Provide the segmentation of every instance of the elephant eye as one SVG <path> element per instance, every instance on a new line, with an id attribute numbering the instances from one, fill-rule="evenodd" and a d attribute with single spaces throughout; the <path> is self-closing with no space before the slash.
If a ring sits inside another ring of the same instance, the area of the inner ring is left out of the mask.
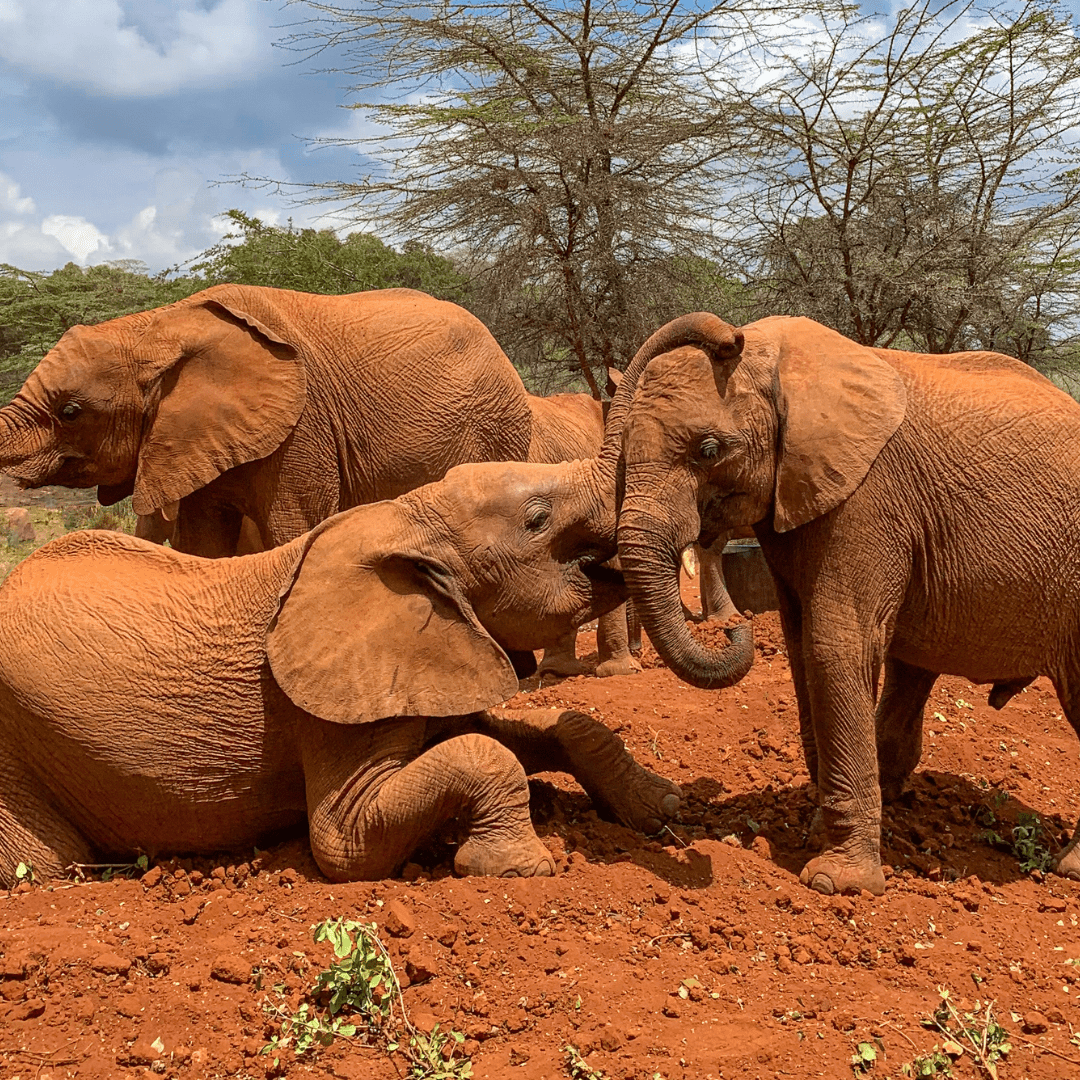
<path id="1" fill-rule="evenodd" d="M 719 440 L 712 436 L 706 436 L 699 442 L 697 450 L 697 455 L 701 460 L 710 461 L 716 460 L 720 455 L 721 451 L 721 444 Z"/>
<path id="2" fill-rule="evenodd" d="M 551 510 L 545 507 L 536 507 L 528 510 L 524 524 L 527 531 L 534 532 L 540 532 L 548 525 L 551 519 Z"/>
<path id="3" fill-rule="evenodd" d="M 71 421 L 77 418 L 80 414 L 82 410 L 80 405 L 76 402 L 72 401 L 68 401 L 60 410 L 60 415 L 64 420 Z"/>

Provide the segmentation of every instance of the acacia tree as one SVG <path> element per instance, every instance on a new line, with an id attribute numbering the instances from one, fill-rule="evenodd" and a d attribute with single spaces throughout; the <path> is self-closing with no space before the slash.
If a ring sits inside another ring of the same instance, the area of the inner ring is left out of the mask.
<path id="1" fill-rule="evenodd" d="M 778 77 L 746 112 L 762 153 L 741 205 L 754 232 L 753 250 L 767 308 L 817 317 L 866 345 L 908 345 L 936 353 L 967 348 L 998 349 L 1044 365 L 1076 329 L 1080 298 L 1080 43 L 1072 17 L 1054 0 L 1023 0 L 1009 9 L 992 9 L 962 0 L 924 0 L 898 14 L 882 35 L 878 20 L 824 19 L 803 52 L 784 54 Z"/>
<path id="2" fill-rule="evenodd" d="M 702 259 L 719 259 L 726 249 L 719 226 L 732 176 L 744 169 L 750 148 L 737 136 L 734 111 L 713 94 L 711 80 L 720 79 L 731 42 L 748 43 L 767 0 L 519 0 L 513 3 L 415 3 L 405 0 L 351 6 L 296 0 L 313 13 L 283 44 L 311 55 L 331 49 L 353 84 L 351 108 L 364 110 L 375 127 L 371 136 L 348 141 L 366 154 L 367 172 L 360 179 L 328 181 L 305 190 L 307 200 L 340 203 L 355 220 L 389 222 L 394 230 L 442 250 L 457 249 L 476 280 L 484 318 L 511 355 L 574 367 L 597 397 L 600 365 L 622 364 L 658 322 L 680 311 L 688 295 L 700 299 Z M 399 99 L 378 100 L 392 86 Z"/>

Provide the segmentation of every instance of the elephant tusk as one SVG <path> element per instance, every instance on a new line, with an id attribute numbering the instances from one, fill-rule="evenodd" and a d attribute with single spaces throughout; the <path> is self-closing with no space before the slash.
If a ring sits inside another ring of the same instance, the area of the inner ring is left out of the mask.
<path id="1" fill-rule="evenodd" d="M 681 553 L 681 565 L 688 577 L 693 578 L 697 576 L 698 567 L 696 554 L 692 545 L 688 545 Z"/>
<path id="2" fill-rule="evenodd" d="M 171 522 L 175 521 L 178 513 L 179 501 L 174 501 L 161 507 L 160 512 L 165 521 Z"/>

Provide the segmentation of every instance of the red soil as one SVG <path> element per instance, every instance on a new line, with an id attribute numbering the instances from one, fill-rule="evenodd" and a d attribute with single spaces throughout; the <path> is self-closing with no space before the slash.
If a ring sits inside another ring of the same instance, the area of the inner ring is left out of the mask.
<path id="1" fill-rule="evenodd" d="M 1001 1078 L 1080 1078 L 1080 889 L 1076 883 L 1022 873 L 1015 857 L 984 839 L 988 826 L 1008 840 L 1019 813 L 1035 811 L 1059 841 L 1080 813 L 1076 787 L 1078 745 L 1046 680 L 1039 680 L 998 713 L 986 706 L 986 690 L 955 678 L 940 679 L 928 708 L 925 756 L 909 796 L 886 812 L 884 859 L 893 867 L 885 897 L 825 898 L 798 884 L 812 809 L 798 741 L 794 698 L 777 617 L 757 618 L 758 662 L 742 685 L 719 693 L 687 688 L 648 653 L 642 675 L 604 680 L 582 677 L 517 695 L 513 705 L 567 705 L 593 712 L 624 738 L 639 760 L 680 784 L 687 798 L 680 825 L 652 841 L 596 817 L 584 795 L 563 775 L 533 781 L 533 816 L 562 869 L 554 880 L 454 879 L 446 845 L 434 844 L 405 869 L 407 879 L 335 886 L 320 878 L 301 839 L 249 859 L 187 860 L 152 868 L 141 880 L 22 886 L 0 900 L 0 1077 L 43 1080 L 151 1075 L 185 1078 L 265 1076 L 273 1057 L 257 1054 L 279 1026 L 265 1009 L 283 1001 L 291 1012 L 331 956 L 329 945 L 312 945 L 310 924 L 339 915 L 376 922 L 405 983 L 404 1000 L 417 1026 L 448 1025 L 465 1033 L 475 1077 L 538 1079 L 571 1076 L 564 1048 L 573 1044 L 607 1078 L 851 1077 L 855 1044 L 877 1038 L 885 1051 L 867 1075 L 900 1077 L 902 1065 L 943 1038 L 921 1024 L 940 1003 L 940 986 L 964 1012 L 989 999 L 1012 1044 Z M 286 1052 L 278 1069 L 289 1076 L 395 1077 L 407 1071 L 381 1051 L 339 1038 L 331 1048 L 299 1059 Z M 979 1076 L 969 1049 L 953 1067 L 956 1076 Z"/>

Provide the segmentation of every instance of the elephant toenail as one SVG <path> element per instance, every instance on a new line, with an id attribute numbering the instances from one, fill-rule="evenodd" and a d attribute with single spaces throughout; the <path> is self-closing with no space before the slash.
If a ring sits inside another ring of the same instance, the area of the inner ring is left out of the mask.
<path id="1" fill-rule="evenodd" d="M 661 811 L 669 818 L 673 818 L 678 812 L 682 801 L 678 795 L 672 793 L 665 796 L 661 802 Z"/>
<path id="2" fill-rule="evenodd" d="M 835 887 L 831 878 L 822 872 L 814 876 L 809 886 L 816 891 L 826 895 L 832 895 L 835 891 Z"/>

